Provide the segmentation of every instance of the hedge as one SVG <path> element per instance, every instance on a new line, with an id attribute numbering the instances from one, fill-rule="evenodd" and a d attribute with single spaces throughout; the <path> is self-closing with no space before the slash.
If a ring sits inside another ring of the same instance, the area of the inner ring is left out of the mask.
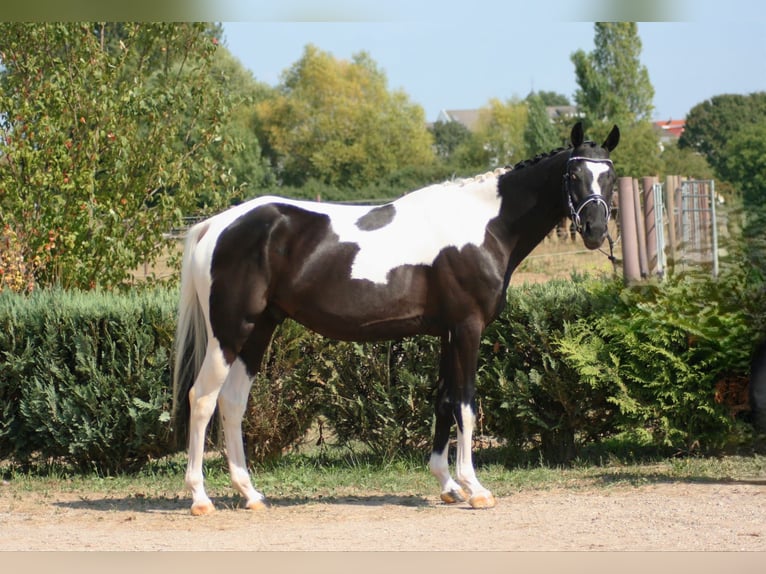
<path id="1" fill-rule="evenodd" d="M 684 452 L 713 451 L 747 438 L 747 430 L 716 397 L 716 382 L 726 377 L 746 377 L 756 331 L 763 323 L 763 293 L 734 274 L 717 279 L 673 280 L 663 284 L 627 289 L 617 282 L 581 278 L 510 288 L 506 310 L 483 334 L 477 382 L 482 432 L 506 442 L 511 449 L 537 448 L 544 459 L 553 463 L 569 462 L 586 445 L 626 432 L 652 445 Z M 170 431 L 171 358 L 177 300 L 175 289 L 158 288 L 129 294 L 40 291 L 28 296 L 0 293 L 0 458 L 26 464 L 41 460 L 61 460 L 82 471 L 121 472 L 176 450 Z M 432 336 L 364 345 L 329 341 L 288 320 L 278 329 L 262 374 L 254 381 L 244 432 L 251 462 L 272 458 L 298 443 L 318 417 L 341 442 L 360 441 L 387 458 L 407 449 L 426 453 L 431 439 L 432 409 L 440 343 Z"/>

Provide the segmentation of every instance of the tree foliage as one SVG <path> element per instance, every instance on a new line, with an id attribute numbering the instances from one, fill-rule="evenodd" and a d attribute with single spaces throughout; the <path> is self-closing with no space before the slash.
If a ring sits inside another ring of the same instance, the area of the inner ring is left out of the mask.
<path id="1" fill-rule="evenodd" d="M 722 169 L 726 171 L 725 163 L 728 157 L 724 151 L 730 139 L 747 124 L 757 124 L 766 120 L 766 92 L 757 92 L 748 95 L 736 94 L 725 94 L 715 96 L 694 106 L 687 115 L 685 129 L 679 140 L 679 147 L 692 149 L 704 155 L 711 166 L 723 177 Z"/>
<path id="2" fill-rule="evenodd" d="M 527 123 L 527 107 L 526 103 L 517 99 L 510 99 L 505 102 L 493 97 L 485 106 L 480 109 L 478 124 L 473 138 L 469 140 L 460 148 L 456 154 L 461 165 L 472 166 L 476 169 L 492 169 L 499 166 L 513 164 L 526 158 L 526 148 L 524 138 L 524 133 Z"/>
<path id="3" fill-rule="evenodd" d="M 386 76 L 365 52 L 357 53 L 350 62 L 336 59 L 330 54 L 308 44 L 301 59 L 285 72 L 276 96 L 257 105 L 257 130 L 265 149 L 283 182 L 289 185 L 300 185 L 312 179 L 338 186 L 361 186 L 376 178 L 405 167 L 433 162 L 432 139 L 426 128 L 423 108 L 410 102 L 404 91 L 388 91 Z"/>
<path id="4" fill-rule="evenodd" d="M 181 221 L 181 215 L 196 208 L 198 189 L 214 190 L 208 200 L 217 205 L 226 186 L 224 168 L 214 163 L 209 149 L 221 144 L 220 129 L 228 105 L 225 89 L 211 74 L 212 60 L 218 44 L 215 30 L 204 24 L 179 24 L 1 23 L 0 28 L 0 55 L 3 67 L 0 79 L 0 228 L 12 230 L 22 250 L 22 255 L 37 282 L 72 287 L 117 286 L 129 278 L 130 270 L 157 257 L 163 250 L 162 234 Z"/>
<path id="5" fill-rule="evenodd" d="M 557 130 L 551 122 L 547 112 L 545 101 L 542 96 L 536 93 L 531 93 L 526 99 L 528 110 L 528 118 L 524 133 L 524 139 L 527 156 L 533 156 L 537 154 L 549 151 L 561 145 L 562 141 Z"/>
<path id="6" fill-rule="evenodd" d="M 433 137 L 437 157 L 442 161 L 448 163 L 454 159 L 456 151 L 462 146 L 469 142 L 472 137 L 471 133 L 465 125 L 457 121 L 436 121 L 429 129 Z"/>
<path id="7" fill-rule="evenodd" d="M 654 90 L 646 67 L 640 64 L 641 43 L 635 22 L 595 22 L 595 49 L 587 55 L 582 49 L 572 54 L 571 59 L 575 66 L 576 77 L 579 88 L 575 94 L 575 100 L 589 121 L 604 121 L 626 126 L 641 120 L 650 120 L 653 107 Z"/>

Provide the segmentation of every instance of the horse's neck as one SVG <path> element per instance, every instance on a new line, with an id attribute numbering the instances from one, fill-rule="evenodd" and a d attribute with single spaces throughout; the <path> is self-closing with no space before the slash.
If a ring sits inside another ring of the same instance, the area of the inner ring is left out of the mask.
<path id="1" fill-rule="evenodd" d="M 542 164 L 521 168 L 530 171 L 525 174 L 519 173 L 519 180 L 512 183 L 523 191 L 524 204 L 520 201 L 514 203 L 512 197 L 504 198 L 500 216 L 497 222 L 498 228 L 496 235 L 505 246 L 505 255 L 508 259 L 508 276 L 521 262 L 555 227 L 566 215 L 564 204 L 561 159 L 550 158 L 551 165 Z M 546 175 L 542 177 L 532 170 L 543 170 Z"/>

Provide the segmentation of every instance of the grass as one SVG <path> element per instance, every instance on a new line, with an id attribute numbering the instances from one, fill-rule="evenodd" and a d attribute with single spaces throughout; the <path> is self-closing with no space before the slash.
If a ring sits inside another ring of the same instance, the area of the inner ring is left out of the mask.
<path id="1" fill-rule="evenodd" d="M 427 470 L 425 456 L 401 456 L 391 460 L 383 460 L 368 453 L 333 447 L 310 453 L 290 453 L 273 462 L 253 468 L 255 486 L 272 500 L 284 503 L 297 503 L 345 498 L 397 497 L 401 503 L 438 494 L 436 482 Z M 667 483 L 724 483 L 741 482 L 766 484 L 766 456 L 759 454 L 744 456 L 671 458 L 628 462 L 612 457 L 598 463 L 578 461 L 568 467 L 555 468 L 533 463 L 506 465 L 493 453 L 478 456 L 477 472 L 482 483 L 499 496 L 508 496 L 520 491 L 562 489 L 576 490 L 627 487 Z M 59 466 L 49 465 L 44 473 L 24 471 L 9 465 L 0 466 L 5 478 L 0 495 L 18 495 L 33 493 L 46 497 L 54 497 L 61 492 L 87 497 L 98 496 L 142 500 L 174 500 L 187 498 L 183 483 L 186 460 L 184 453 L 147 463 L 138 473 L 107 477 L 95 475 L 76 475 Z M 236 497 L 230 485 L 226 461 L 222 453 L 214 451 L 205 460 L 206 487 L 213 498 L 236 501 Z"/>

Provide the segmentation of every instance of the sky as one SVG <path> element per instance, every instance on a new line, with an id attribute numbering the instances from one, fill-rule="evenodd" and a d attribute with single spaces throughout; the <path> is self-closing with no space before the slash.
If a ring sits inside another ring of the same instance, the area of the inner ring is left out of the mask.
<path id="1" fill-rule="evenodd" d="M 372 14 L 343 10 L 323 14 L 287 13 L 223 24 L 225 45 L 258 80 L 272 86 L 278 85 L 282 73 L 301 58 L 305 46 L 310 43 L 340 59 L 350 59 L 355 52 L 366 51 L 387 76 L 389 89 L 400 89 L 424 109 L 427 121 L 435 121 L 441 109 L 472 109 L 484 106 L 492 99 L 524 98 L 531 90 L 558 92 L 573 101 L 577 85 L 571 55 L 579 49 L 589 52 L 594 49 L 594 24 L 577 18 L 557 19 L 535 10 L 515 16 L 507 0 L 475 0 L 481 10 L 468 10 L 475 3 L 444 0 L 437 4 L 427 2 L 415 13 Z M 642 42 L 641 63 L 646 66 L 655 91 L 653 120 L 683 119 L 692 107 L 713 96 L 726 93 L 747 93 L 766 90 L 766 42 L 763 35 L 766 22 L 766 2 L 753 1 L 746 12 L 717 12 L 715 6 L 733 8 L 744 0 L 712 3 L 698 0 L 693 11 L 677 11 L 668 15 L 675 21 L 638 23 L 638 34 Z M 541 6 L 556 6 L 549 1 L 538 1 Z"/>

